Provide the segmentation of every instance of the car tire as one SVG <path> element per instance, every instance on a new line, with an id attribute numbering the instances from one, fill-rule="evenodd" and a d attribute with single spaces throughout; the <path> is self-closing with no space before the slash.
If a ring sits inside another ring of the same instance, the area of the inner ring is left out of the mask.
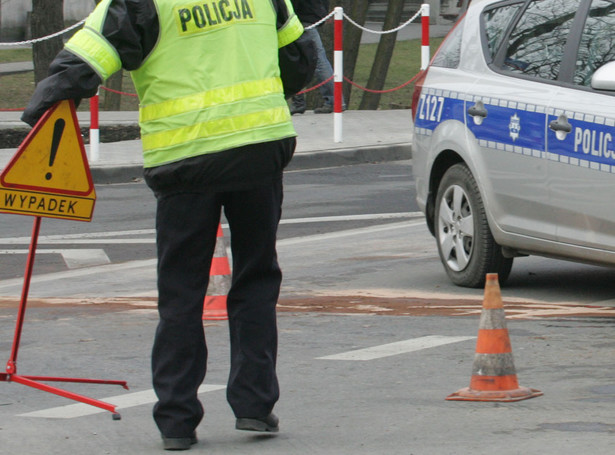
<path id="1" fill-rule="evenodd" d="M 439 185 L 436 199 L 434 224 L 439 256 L 451 281 L 459 286 L 475 288 L 484 286 L 486 273 L 498 273 L 500 285 L 505 282 L 511 271 L 513 259 L 504 257 L 501 248 L 495 241 L 489 227 L 482 199 L 476 181 L 471 172 L 465 164 L 456 164 L 446 171 Z"/>

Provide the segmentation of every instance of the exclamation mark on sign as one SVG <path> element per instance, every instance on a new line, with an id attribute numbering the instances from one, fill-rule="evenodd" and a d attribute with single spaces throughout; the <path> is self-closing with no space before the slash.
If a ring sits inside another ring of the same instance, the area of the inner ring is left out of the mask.
<path id="1" fill-rule="evenodd" d="M 49 163 L 49 167 L 52 167 L 54 163 L 58 149 L 63 132 L 65 125 L 65 119 L 60 118 L 55 121 L 53 134 L 50 154 Z M 52 177 L 52 173 L 48 172 L 45 176 L 46 180 L 50 180 Z"/>

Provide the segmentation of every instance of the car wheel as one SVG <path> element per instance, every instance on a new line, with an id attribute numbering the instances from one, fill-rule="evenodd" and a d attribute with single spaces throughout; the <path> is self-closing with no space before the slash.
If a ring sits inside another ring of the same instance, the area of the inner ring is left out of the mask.
<path id="1" fill-rule="evenodd" d="M 501 247 L 496 243 L 489 228 L 482 199 L 475 179 L 466 164 L 457 164 L 449 169 L 444 175 L 438 189 L 435 210 L 435 231 L 440 258 L 450 279 L 457 285 L 467 287 L 483 287 L 487 273 L 498 273 L 500 283 L 504 283 L 509 276 L 513 260 L 502 255 Z"/>

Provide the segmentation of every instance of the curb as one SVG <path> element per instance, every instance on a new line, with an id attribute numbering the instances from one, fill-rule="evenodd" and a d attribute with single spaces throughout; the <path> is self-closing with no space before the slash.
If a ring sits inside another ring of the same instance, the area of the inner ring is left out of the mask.
<path id="1" fill-rule="evenodd" d="M 410 143 L 402 143 L 400 144 L 395 144 L 361 147 L 340 149 L 333 151 L 327 150 L 311 152 L 296 153 L 286 170 L 303 170 L 359 164 L 374 162 L 393 161 L 411 159 L 411 147 Z"/>
<path id="2" fill-rule="evenodd" d="M 331 151 L 304 152 L 295 154 L 287 169 L 290 171 L 305 170 L 361 164 L 379 162 L 407 160 L 412 158 L 411 143 L 396 144 L 342 149 Z M 95 184 L 129 183 L 143 179 L 143 168 L 141 164 L 133 164 L 131 165 L 103 166 L 99 167 L 94 166 L 89 169 Z"/>

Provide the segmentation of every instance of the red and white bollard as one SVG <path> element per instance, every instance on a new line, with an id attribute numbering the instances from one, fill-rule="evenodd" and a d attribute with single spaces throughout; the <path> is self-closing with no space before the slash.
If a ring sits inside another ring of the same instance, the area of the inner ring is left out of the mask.
<path id="1" fill-rule="evenodd" d="M 334 11 L 334 110 L 333 114 L 334 124 L 334 142 L 338 143 L 342 141 L 342 122 L 343 100 L 343 7 L 336 7 Z"/>
<path id="2" fill-rule="evenodd" d="M 94 96 L 90 98 L 90 153 L 89 160 L 92 162 L 97 162 L 99 159 L 100 148 L 99 145 L 100 141 L 99 136 L 99 91 Z"/>
<path id="3" fill-rule="evenodd" d="M 430 4 L 421 4 L 421 15 L 422 35 L 421 58 L 421 70 L 424 70 L 428 67 L 430 59 L 429 27 L 430 19 Z"/>

